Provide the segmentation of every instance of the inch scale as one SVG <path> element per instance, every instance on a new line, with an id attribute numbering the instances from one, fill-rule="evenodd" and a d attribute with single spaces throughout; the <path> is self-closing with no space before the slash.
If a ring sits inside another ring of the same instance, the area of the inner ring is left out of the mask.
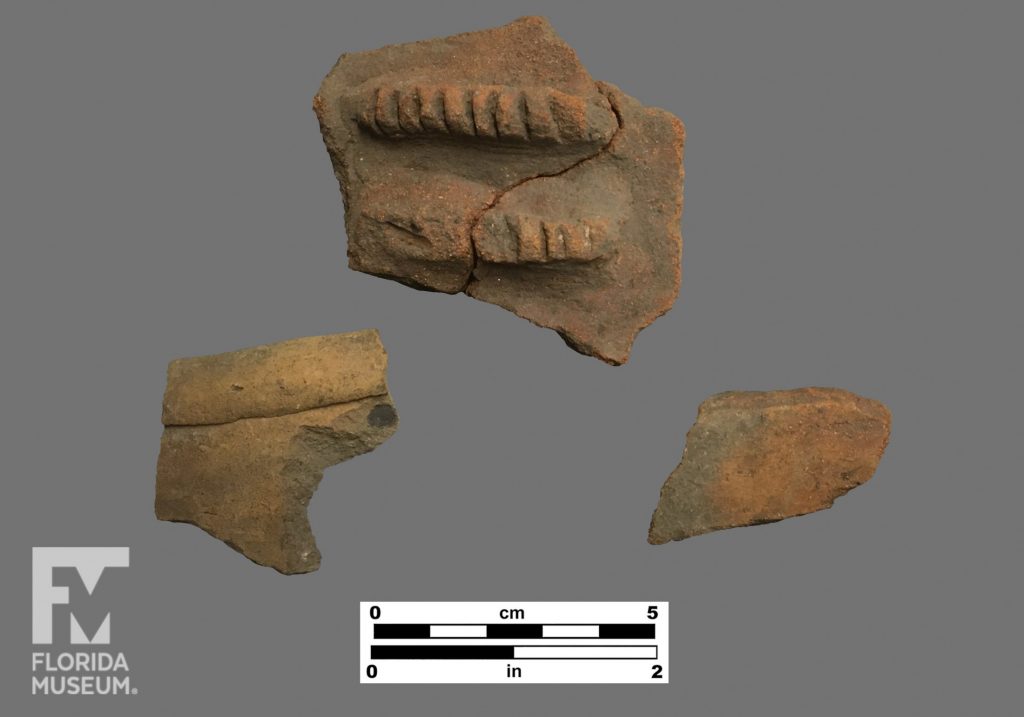
<path id="1" fill-rule="evenodd" d="M 364 684 L 399 683 L 629 683 L 668 684 L 668 656 L 669 603 L 663 602 L 361 602 L 360 607 L 360 682 Z"/>

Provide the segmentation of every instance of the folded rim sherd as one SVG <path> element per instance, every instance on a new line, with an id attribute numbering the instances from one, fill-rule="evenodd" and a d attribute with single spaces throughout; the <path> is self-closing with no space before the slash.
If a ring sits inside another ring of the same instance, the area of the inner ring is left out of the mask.
<path id="1" fill-rule="evenodd" d="M 164 429 L 158 462 L 155 509 L 158 519 L 194 524 L 255 561 L 287 574 L 317 570 L 321 560 L 305 510 L 327 467 L 374 449 L 396 431 L 398 418 L 386 382 L 387 356 L 376 329 L 351 333 L 295 339 L 221 354 L 180 359 L 170 362 L 163 408 Z"/>

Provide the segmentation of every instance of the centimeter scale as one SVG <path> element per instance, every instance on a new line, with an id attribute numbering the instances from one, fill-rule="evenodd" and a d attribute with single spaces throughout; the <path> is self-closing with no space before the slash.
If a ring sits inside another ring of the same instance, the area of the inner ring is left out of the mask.
<path id="1" fill-rule="evenodd" d="M 668 683 L 668 602 L 361 602 L 360 607 L 360 682 L 366 684 L 395 683 Z"/>

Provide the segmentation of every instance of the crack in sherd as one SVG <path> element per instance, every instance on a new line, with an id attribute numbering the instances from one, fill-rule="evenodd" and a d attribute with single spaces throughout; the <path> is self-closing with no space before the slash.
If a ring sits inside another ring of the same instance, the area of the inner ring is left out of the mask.
<path id="1" fill-rule="evenodd" d="M 549 173 L 540 173 L 522 179 L 501 190 L 497 190 L 491 199 L 480 211 L 471 222 L 469 230 L 471 257 L 471 265 L 465 282 L 457 292 L 465 292 L 472 282 L 477 268 L 481 262 L 474 238 L 474 234 L 488 212 L 494 208 L 505 195 L 529 182 L 537 179 L 558 177 L 602 156 L 615 142 L 624 128 L 623 121 L 620 110 L 616 105 L 613 95 L 597 84 L 597 90 L 606 100 L 616 119 L 617 125 L 616 129 L 607 142 L 591 154 L 558 171 Z"/>

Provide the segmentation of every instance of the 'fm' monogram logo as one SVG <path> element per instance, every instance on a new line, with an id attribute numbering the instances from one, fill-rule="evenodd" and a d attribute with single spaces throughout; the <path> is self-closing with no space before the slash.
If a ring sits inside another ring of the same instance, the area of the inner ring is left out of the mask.
<path id="1" fill-rule="evenodd" d="M 69 604 L 69 587 L 53 585 L 53 568 L 76 568 L 88 594 L 92 594 L 105 568 L 129 566 L 129 547 L 33 547 L 33 644 L 53 644 L 53 605 Z M 70 643 L 75 644 L 110 644 L 110 612 L 106 615 L 91 639 L 88 638 L 72 612 L 70 616 Z"/>

